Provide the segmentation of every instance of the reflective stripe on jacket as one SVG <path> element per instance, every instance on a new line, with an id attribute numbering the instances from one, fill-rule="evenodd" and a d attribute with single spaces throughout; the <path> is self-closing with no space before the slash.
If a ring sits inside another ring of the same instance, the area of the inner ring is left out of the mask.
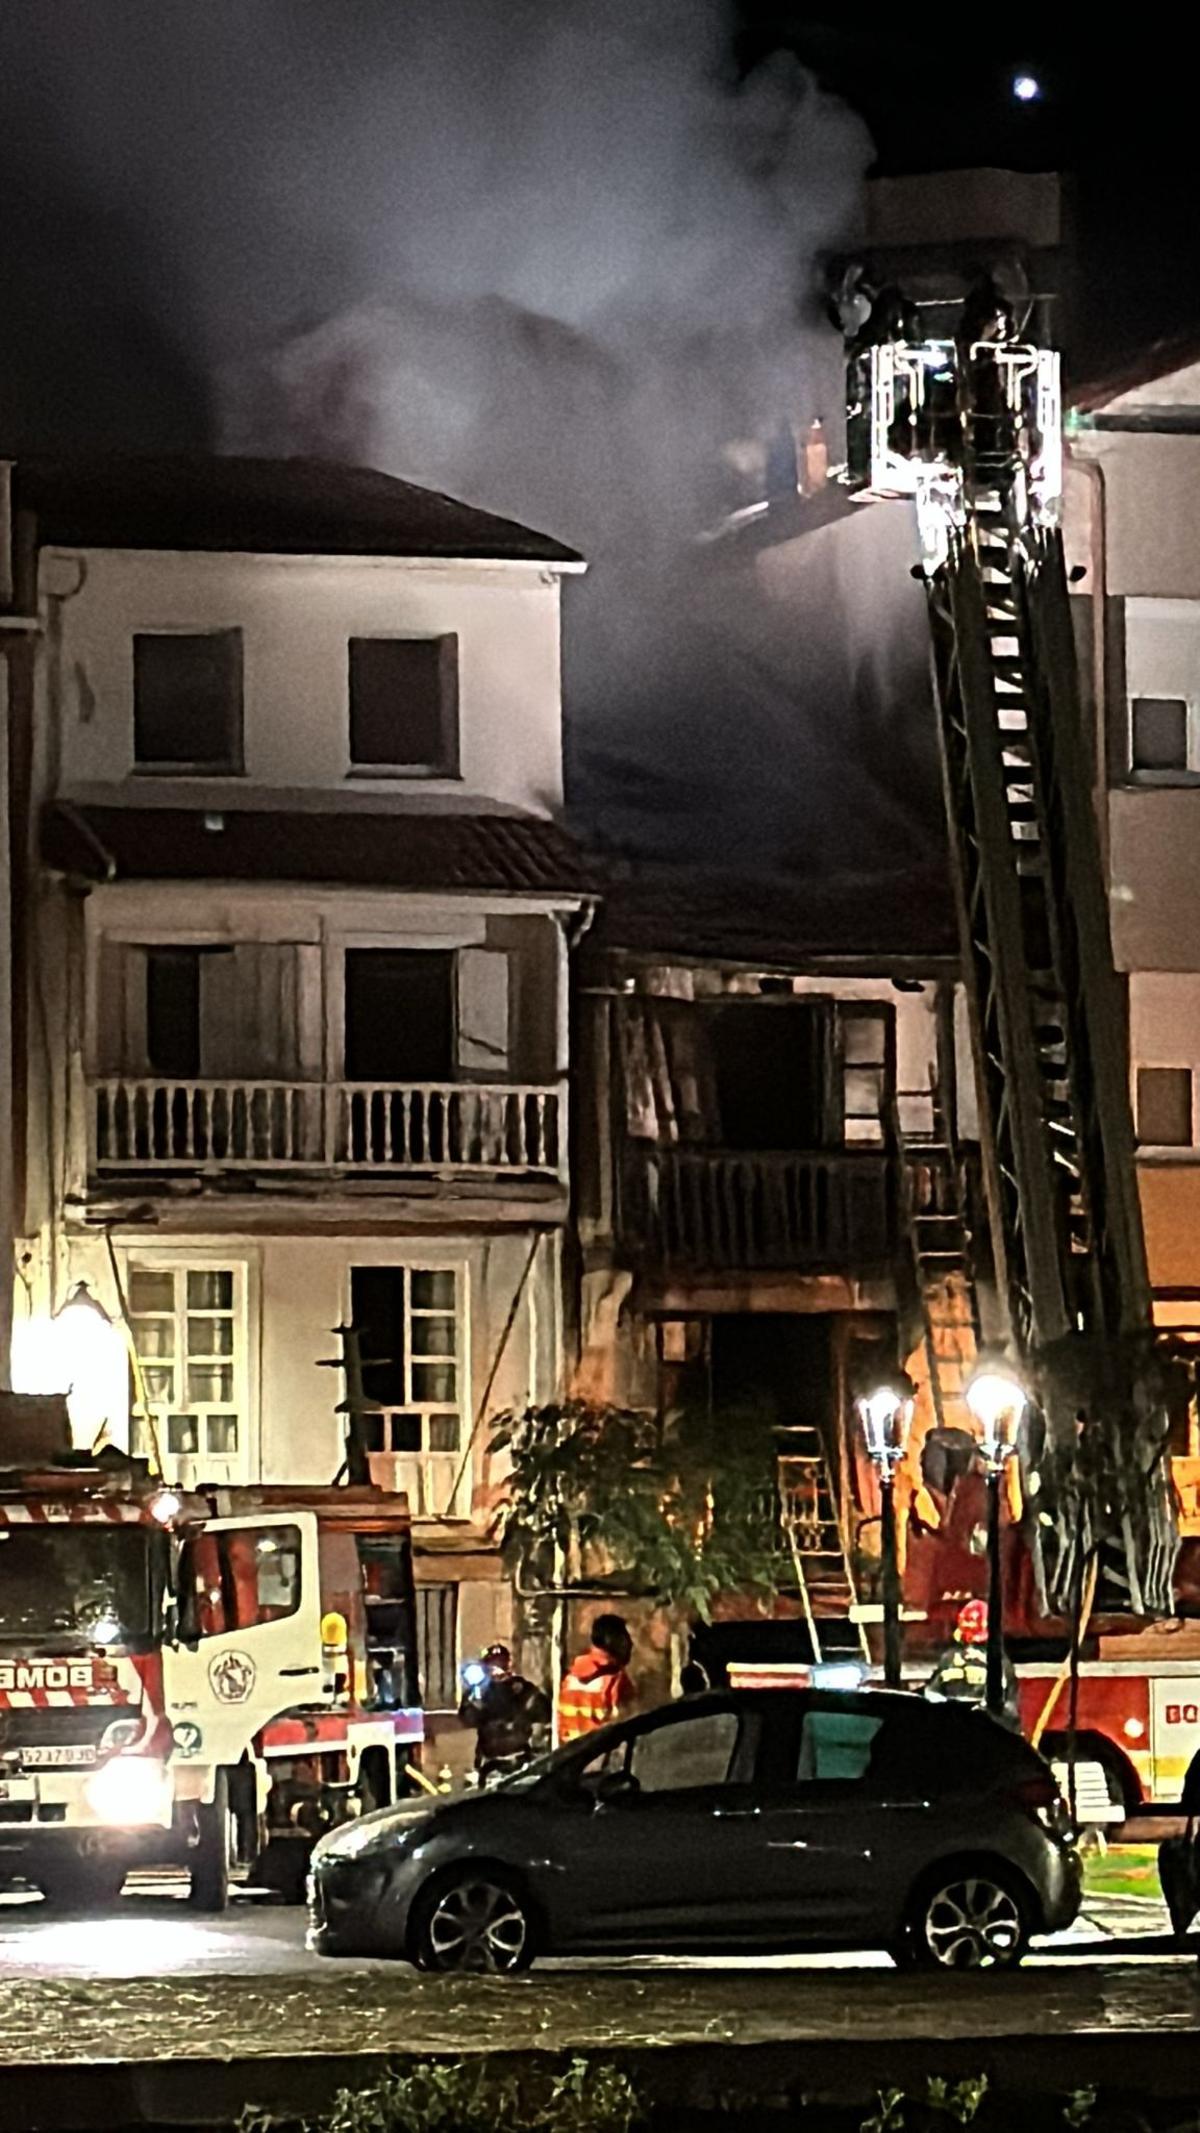
<path id="1" fill-rule="evenodd" d="M 625 1670 L 613 1661 L 601 1661 L 589 1653 L 577 1660 L 560 1685 L 557 1703 L 557 1736 L 560 1744 L 581 1737 L 630 1712 L 636 1700 L 632 1682 Z"/>

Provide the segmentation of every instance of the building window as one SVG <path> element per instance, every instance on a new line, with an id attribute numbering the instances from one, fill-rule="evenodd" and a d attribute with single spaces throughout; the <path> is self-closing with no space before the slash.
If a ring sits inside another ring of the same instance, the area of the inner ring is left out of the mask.
<path id="1" fill-rule="evenodd" d="M 166 1473 L 174 1480 L 241 1478 L 247 1471 L 247 1433 L 244 1393 L 246 1337 L 243 1269 L 211 1266 L 150 1266 L 133 1264 L 127 1276 L 129 1317 L 147 1402 L 153 1416 Z M 131 1425 L 131 1451 L 140 1457 L 153 1455 L 145 1422 L 135 1412 Z"/>
<path id="2" fill-rule="evenodd" d="M 1186 772 L 1189 767 L 1188 734 L 1188 704 L 1183 698 L 1143 696 L 1131 700 L 1131 768 L 1136 773 Z"/>
<path id="3" fill-rule="evenodd" d="M 418 1663 L 423 1707 L 427 1711 L 456 1711 L 462 1693 L 458 1670 L 458 1588 L 455 1584 L 416 1587 Z"/>
<path id="4" fill-rule="evenodd" d="M 842 1055 L 844 1137 L 847 1144 L 882 1147 L 890 1084 L 892 1021 L 890 1010 L 851 1006 L 839 1008 Z"/>
<path id="5" fill-rule="evenodd" d="M 361 1337 L 364 1393 L 383 1411 L 366 1416 L 367 1449 L 404 1457 L 403 1485 L 409 1489 L 414 1509 L 425 1515 L 446 1515 L 453 1507 L 464 1446 L 462 1421 L 465 1379 L 463 1283 L 460 1269 L 406 1264 L 353 1267 L 350 1272 L 350 1321 Z"/>
<path id="6" fill-rule="evenodd" d="M 243 767 L 242 641 L 239 629 L 204 633 L 135 634 L 134 639 L 134 759 L 139 770 L 226 775 L 240 773 Z"/>
<path id="7" fill-rule="evenodd" d="M 458 775 L 458 639 L 453 634 L 422 638 L 352 638 L 349 644 L 349 702 L 350 758 L 352 769 L 369 772 L 451 777 Z"/>
<path id="8" fill-rule="evenodd" d="M 1188 1147 L 1193 1146 L 1193 1073 L 1189 1067 L 1138 1067 L 1136 1078 L 1136 1113 L 1138 1142 L 1143 1146 Z"/>

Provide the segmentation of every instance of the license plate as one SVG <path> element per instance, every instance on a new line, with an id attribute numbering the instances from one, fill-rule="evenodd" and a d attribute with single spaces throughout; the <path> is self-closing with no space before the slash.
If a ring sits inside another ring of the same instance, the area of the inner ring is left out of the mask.
<path id="1" fill-rule="evenodd" d="M 21 1764 L 28 1769 L 48 1769 L 90 1767 L 96 1762 L 95 1746 L 87 1745 L 62 1746 L 22 1747 L 19 1752 Z"/>

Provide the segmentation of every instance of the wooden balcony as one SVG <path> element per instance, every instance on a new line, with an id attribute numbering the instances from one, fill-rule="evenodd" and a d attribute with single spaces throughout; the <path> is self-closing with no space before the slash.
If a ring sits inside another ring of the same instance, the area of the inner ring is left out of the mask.
<path id="1" fill-rule="evenodd" d="M 776 1271 L 849 1272 L 887 1263 L 896 1243 L 892 1170 L 885 1151 L 790 1153 L 708 1151 L 682 1147 L 630 1148 L 623 1164 L 621 1226 L 624 1252 L 652 1266 L 698 1272 Z"/>
<path id="2" fill-rule="evenodd" d="M 329 1083 L 227 1080 L 168 1080 L 122 1076 L 91 1083 L 88 1171 L 94 1177 L 155 1172 L 325 1172 L 344 1177 L 390 1173 L 564 1176 L 563 1090 L 558 1086 Z"/>

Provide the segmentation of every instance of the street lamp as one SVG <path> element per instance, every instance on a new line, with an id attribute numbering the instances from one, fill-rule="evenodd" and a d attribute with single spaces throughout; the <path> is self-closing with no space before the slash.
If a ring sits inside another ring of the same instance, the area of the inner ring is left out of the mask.
<path id="1" fill-rule="evenodd" d="M 1002 1477 L 1007 1459 L 1016 1452 L 1016 1433 L 1028 1399 L 1017 1378 L 1003 1366 L 988 1364 L 981 1366 L 966 1387 L 966 1403 L 981 1429 L 980 1448 L 987 1478 L 988 1500 L 987 1544 L 989 1573 L 988 1625 L 986 1663 L 986 1705 L 989 1712 L 1000 1717 L 1004 1710 L 1004 1671 L 1003 1590 L 1000 1514 Z"/>
<path id="2" fill-rule="evenodd" d="M 122 1335 L 85 1280 L 76 1281 L 60 1309 L 51 1317 L 19 1321 L 14 1331 L 12 1374 L 15 1390 L 40 1394 L 65 1393 L 74 1440 L 91 1445 L 101 1427 L 122 1411 L 126 1397 L 127 1350 Z"/>
<path id="3" fill-rule="evenodd" d="M 897 1689 L 901 1684 L 900 1597 L 894 1494 L 895 1473 L 905 1454 L 913 1406 L 911 1395 L 894 1384 L 884 1384 L 857 1401 L 867 1453 L 880 1481 L 882 1517 L 882 1591 L 884 1615 L 884 1685 Z"/>

